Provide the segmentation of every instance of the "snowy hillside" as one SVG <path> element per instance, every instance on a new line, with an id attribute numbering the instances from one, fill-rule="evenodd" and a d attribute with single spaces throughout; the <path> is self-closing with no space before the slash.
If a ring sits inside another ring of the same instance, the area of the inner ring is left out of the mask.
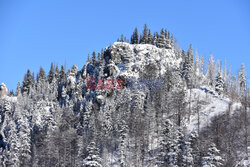
<path id="1" fill-rule="evenodd" d="M 169 32 L 162 30 L 160 34 L 151 35 L 146 28 L 140 40 L 138 32 L 134 32 L 129 43 L 122 39 L 109 46 L 100 53 L 93 53 L 84 66 L 78 68 L 75 64 L 71 69 L 67 69 L 63 66 L 59 67 L 52 64 L 48 76 L 41 67 L 36 79 L 29 69 L 25 75 L 22 84 L 18 83 L 16 93 L 6 93 L 6 85 L 0 87 L 4 91 L 4 95 L 0 96 L 0 129 L 7 146 L 0 156 L 0 162 L 2 166 L 58 166 L 113 167 L 117 166 L 126 167 L 136 166 L 140 167 L 193 166 L 197 167 L 204 166 L 235 166 L 244 158 L 245 160 L 248 152 L 248 131 L 250 123 L 248 119 L 249 97 L 250 89 L 246 87 L 246 78 L 243 65 L 237 79 L 228 72 L 225 66 L 223 71 L 221 64 L 216 64 L 212 54 L 206 66 L 204 57 L 194 56 L 191 44 L 187 52 L 179 48 L 174 39 Z"/>
<path id="2" fill-rule="evenodd" d="M 199 116 L 200 125 L 199 125 L 201 130 L 205 127 L 209 126 L 211 122 L 211 120 L 214 116 L 218 116 L 226 113 L 231 102 L 228 98 L 223 97 L 219 96 L 212 91 L 205 91 L 209 89 L 204 88 L 200 88 L 198 89 L 192 89 L 191 92 L 191 106 L 194 107 L 197 105 L 197 102 L 200 103 Z M 191 117 L 190 122 L 187 126 L 190 132 L 193 131 L 197 131 L 198 125 L 198 113 L 194 112 Z M 233 111 L 236 108 L 240 108 L 241 104 L 239 103 L 233 103 L 232 108 Z M 189 98 L 190 94 L 190 90 L 188 90 L 187 98 Z"/>

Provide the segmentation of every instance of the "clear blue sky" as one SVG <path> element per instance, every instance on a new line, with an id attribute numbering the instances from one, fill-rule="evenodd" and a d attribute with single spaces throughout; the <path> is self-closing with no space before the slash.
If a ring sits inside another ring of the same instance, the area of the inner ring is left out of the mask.
<path id="1" fill-rule="evenodd" d="M 169 29 L 178 40 L 182 48 L 187 49 L 189 44 L 192 43 L 194 48 L 201 55 L 208 57 L 212 51 L 216 59 L 223 60 L 226 58 L 228 63 L 232 65 L 232 69 L 235 73 L 239 68 L 241 63 L 245 63 L 248 75 L 250 75 L 250 0 L 244 0 L 156 0 L 152 1 L 142 0 L 94 0 L 90 1 L 80 0 L 0 0 L 0 82 L 6 83 L 7 87 L 14 90 L 18 81 L 22 81 L 25 74 L 28 68 L 32 71 L 36 73 L 41 65 L 48 72 L 51 61 L 59 65 L 66 63 L 68 68 L 75 64 L 80 68 L 84 65 L 88 54 L 94 50 L 99 51 L 117 40 L 121 33 L 128 37 L 137 26 L 141 33 L 145 22 L 152 31 L 159 31 L 163 27 Z"/>

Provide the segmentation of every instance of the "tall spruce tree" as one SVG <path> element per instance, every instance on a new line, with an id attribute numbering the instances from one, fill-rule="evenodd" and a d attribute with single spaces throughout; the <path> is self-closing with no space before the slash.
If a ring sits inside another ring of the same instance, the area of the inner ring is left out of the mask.
<path id="1" fill-rule="evenodd" d="M 194 74 L 193 70 L 193 66 L 192 57 L 191 59 L 192 54 L 190 53 L 190 49 L 189 51 L 188 55 L 187 53 L 186 55 L 184 50 L 182 50 L 182 57 L 184 57 L 184 61 L 182 69 L 182 77 L 185 79 L 187 87 L 190 88 L 192 88 L 193 84 L 193 74 Z"/>
<path id="2" fill-rule="evenodd" d="M 241 97 L 244 93 L 246 89 L 246 80 L 245 67 L 243 63 L 241 66 L 241 68 L 238 74 L 238 83 L 240 91 L 240 92 Z"/>
<path id="3" fill-rule="evenodd" d="M 131 37 L 131 44 L 138 44 L 139 42 L 139 35 L 138 30 L 136 27 Z"/>
<path id="4" fill-rule="evenodd" d="M 96 146 L 95 142 L 91 142 L 87 148 L 88 155 L 85 159 L 83 166 L 84 167 L 102 167 L 101 163 L 101 159 L 99 155 L 99 150 Z"/>
<path id="5" fill-rule="evenodd" d="M 52 83 L 53 80 L 55 76 L 54 77 L 55 73 L 54 65 L 52 62 L 51 65 L 49 73 L 47 79 L 49 83 Z"/>
<path id="6" fill-rule="evenodd" d="M 215 91 L 219 93 L 217 94 L 221 95 L 222 92 L 223 94 L 224 82 L 222 76 L 221 72 L 222 74 L 222 72 L 223 71 L 219 70 L 216 77 Z"/>
<path id="7" fill-rule="evenodd" d="M 144 28 L 142 36 L 142 39 L 140 41 L 141 44 L 147 44 L 148 42 L 148 31 L 147 26 L 145 23 Z"/>
<path id="8" fill-rule="evenodd" d="M 22 92 L 24 93 L 28 93 L 29 94 L 31 87 L 33 83 L 33 79 L 34 80 L 32 75 L 29 69 L 28 68 L 26 75 L 25 73 L 24 79 L 22 85 Z"/>
<path id="9" fill-rule="evenodd" d="M 150 28 L 148 31 L 148 38 L 147 42 L 148 44 L 152 44 L 153 40 L 153 36 L 151 34 Z"/>
<path id="10" fill-rule="evenodd" d="M 165 48 L 166 44 L 166 39 L 164 33 L 164 29 L 162 29 L 159 37 L 157 42 L 157 46 L 160 48 Z"/>
<path id="11" fill-rule="evenodd" d="M 223 160 L 221 156 L 220 155 L 220 151 L 217 149 L 215 144 L 213 142 L 209 147 L 207 153 L 202 159 L 202 167 L 218 167 L 223 166 L 222 161 L 223 163 Z"/>
<path id="12" fill-rule="evenodd" d="M 209 62 L 207 70 L 206 77 L 209 87 L 210 85 L 213 89 L 215 83 L 216 69 L 216 68 L 213 56 L 214 55 L 210 54 Z"/>

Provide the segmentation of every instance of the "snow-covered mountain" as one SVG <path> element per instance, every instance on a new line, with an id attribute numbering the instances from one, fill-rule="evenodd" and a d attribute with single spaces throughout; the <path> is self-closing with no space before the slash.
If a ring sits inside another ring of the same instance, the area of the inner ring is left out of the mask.
<path id="1" fill-rule="evenodd" d="M 28 69 L 22 84 L 18 83 L 16 95 L 0 96 L 1 132 L 8 147 L 1 153 L 1 164 L 12 166 L 99 166 L 139 166 L 158 167 L 173 166 L 235 166 L 243 157 L 238 154 L 247 152 L 248 138 L 248 92 L 235 85 L 236 81 L 226 71 L 222 74 L 222 67 L 218 65 L 217 69 L 211 56 L 205 73 L 203 58 L 193 57 L 192 45 L 187 52 L 176 47 L 170 36 L 161 35 L 153 37 L 151 42 L 136 42 L 134 33 L 131 43 L 123 42 L 116 42 L 108 47 L 102 53 L 93 53 L 93 58 L 88 60 L 85 66 L 80 69 L 75 65 L 67 72 L 63 65 L 60 69 L 52 64 L 48 76 L 41 67 L 36 80 Z"/>

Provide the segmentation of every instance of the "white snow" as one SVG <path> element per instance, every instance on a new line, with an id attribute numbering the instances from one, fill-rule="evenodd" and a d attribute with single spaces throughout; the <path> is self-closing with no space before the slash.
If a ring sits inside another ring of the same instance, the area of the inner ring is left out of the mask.
<path id="1" fill-rule="evenodd" d="M 209 125 L 210 124 L 213 117 L 224 113 L 227 111 L 230 102 L 228 98 L 224 98 L 217 95 L 212 91 L 209 93 L 208 91 L 207 94 L 204 90 L 198 89 L 192 89 L 191 92 L 191 106 L 193 106 L 197 104 L 197 102 L 198 98 L 200 102 L 208 102 L 208 104 L 201 104 L 200 114 L 200 129 L 201 129 Z M 191 111 L 195 113 L 193 113 L 187 126 L 187 127 L 190 132 L 193 131 L 197 131 L 198 129 L 198 114 L 193 111 Z M 232 105 L 232 111 L 236 108 L 241 106 L 241 104 L 239 103 L 235 103 L 233 104 Z M 190 90 L 188 90 L 188 93 L 187 98 L 188 98 L 190 94 Z"/>
<path id="2" fill-rule="evenodd" d="M 111 50 L 119 50 L 118 54 L 126 54 L 122 56 L 124 56 L 128 62 L 122 64 L 122 67 L 126 69 L 126 70 L 121 69 L 121 63 L 117 64 L 119 68 L 115 68 L 118 72 L 118 69 L 119 69 L 119 75 L 122 76 L 128 77 L 139 78 L 139 70 L 143 70 L 143 67 L 147 67 L 146 66 L 151 64 L 156 65 L 159 70 L 159 72 L 161 75 L 165 73 L 167 68 L 167 66 L 174 67 L 180 66 L 179 65 L 182 60 L 180 57 L 179 60 L 172 49 L 158 48 L 156 46 L 148 44 L 131 44 L 123 42 L 115 42 L 114 44 L 110 46 Z M 120 48 L 126 48 L 126 53 L 123 53 L 123 51 L 120 51 Z"/>

